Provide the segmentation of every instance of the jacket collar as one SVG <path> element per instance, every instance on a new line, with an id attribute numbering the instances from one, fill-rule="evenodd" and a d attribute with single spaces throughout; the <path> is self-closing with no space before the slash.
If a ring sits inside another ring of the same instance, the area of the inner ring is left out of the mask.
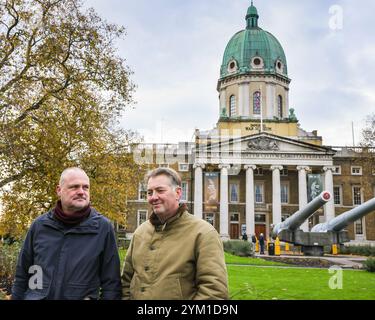
<path id="1" fill-rule="evenodd" d="M 42 224 L 61 231 L 65 233 L 98 233 L 99 225 L 99 216 L 96 210 L 92 208 L 90 214 L 87 219 L 75 226 L 69 227 L 65 225 L 61 222 L 56 219 L 53 214 L 53 210 L 50 210 L 47 214 Z"/>
<path id="2" fill-rule="evenodd" d="M 168 223 L 168 225 L 179 219 L 182 215 L 187 209 L 187 208 L 186 204 L 183 203 L 182 205 L 181 203 L 175 215 L 171 217 L 164 222 L 160 221 L 159 217 L 153 211 L 149 219 L 151 224 L 155 226 L 155 227 L 159 227 L 162 226 L 162 230 L 164 230 L 165 227 Z"/>

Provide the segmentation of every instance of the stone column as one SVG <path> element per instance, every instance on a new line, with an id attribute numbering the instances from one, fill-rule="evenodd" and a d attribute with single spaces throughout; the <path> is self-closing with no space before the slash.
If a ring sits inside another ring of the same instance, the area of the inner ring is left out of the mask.
<path id="1" fill-rule="evenodd" d="M 273 197 L 272 201 L 273 219 L 273 225 L 275 225 L 281 222 L 281 191 L 280 174 L 280 170 L 284 169 L 283 168 L 282 166 L 271 166 L 272 174 L 272 181 Z"/>
<path id="2" fill-rule="evenodd" d="M 298 174 L 298 181 L 299 201 L 299 209 L 301 209 L 306 206 L 308 202 L 307 195 L 307 183 L 306 176 L 307 170 L 308 172 L 310 168 L 307 166 L 297 166 Z M 309 231 L 308 223 L 308 219 L 306 219 L 300 227 L 305 232 Z"/>
<path id="3" fill-rule="evenodd" d="M 244 103 L 245 105 L 244 96 L 244 91 L 245 89 L 243 84 L 240 84 L 238 87 L 238 110 L 237 115 L 239 116 L 243 116 L 244 110 Z"/>
<path id="4" fill-rule="evenodd" d="M 254 171 L 257 167 L 254 165 L 245 165 L 244 167 L 246 170 L 246 225 L 246 233 L 248 237 L 248 238 L 250 242 L 251 236 L 255 234 L 255 210 L 254 187 Z"/>
<path id="5" fill-rule="evenodd" d="M 247 84 L 244 84 L 244 111 L 243 115 L 246 116 L 250 116 L 250 87 L 249 83 L 245 83 Z M 252 101 L 251 104 L 252 106 Z"/>
<path id="6" fill-rule="evenodd" d="M 267 83 L 266 88 L 266 109 L 267 111 L 266 118 L 272 118 L 276 115 L 275 110 L 276 109 L 275 106 L 276 94 L 275 85 L 273 84 Z"/>
<path id="7" fill-rule="evenodd" d="M 229 212 L 228 199 L 228 170 L 231 166 L 227 164 L 218 165 L 221 170 L 220 183 L 220 228 L 219 232 L 222 239 L 225 240 L 229 239 L 228 224 L 229 226 L 228 219 Z"/>
<path id="8" fill-rule="evenodd" d="M 227 108 L 226 93 L 226 89 L 222 89 L 220 92 L 220 108 L 219 115 L 221 115 L 223 111 L 224 108 L 225 110 L 225 112 L 228 117 L 229 114 Z"/>
<path id="9" fill-rule="evenodd" d="M 334 167 L 330 166 L 323 167 L 323 169 L 325 173 L 325 185 L 324 189 L 329 192 L 331 193 L 332 198 L 334 197 L 333 190 L 333 173 Z M 333 199 L 331 200 L 325 204 L 324 209 L 325 220 L 326 222 L 330 220 L 335 217 L 335 212 L 334 201 Z"/>
<path id="10" fill-rule="evenodd" d="M 194 215 L 199 218 L 202 219 L 203 196 L 203 180 L 202 173 L 203 175 L 204 164 L 203 164 L 198 163 L 194 164 L 195 173 L 194 196 Z"/>

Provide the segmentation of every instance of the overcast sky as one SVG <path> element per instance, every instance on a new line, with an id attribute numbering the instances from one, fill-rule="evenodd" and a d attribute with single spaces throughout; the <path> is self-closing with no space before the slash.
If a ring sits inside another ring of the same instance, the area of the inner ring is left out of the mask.
<path id="1" fill-rule="evenodd" d="M 216 87 L 224 51 L 229 40 L 236 32 L 246 28 L 245 15 L 251 0 L 86 0 L 86 5 L 92 7 L 107 21 L 123 25 L 127 31 L 127 36 L 118 43 L 118 51 L 133 71 L 132 80 L 138 87 L 135 95 L 136 107 L 126 112 L 121 122 L 124 128 L 136 130 L 149 142 L 167 142 L 190 141 L 195 128 L 206 130 L 214 128 L 219 116 L 219 102 Z M 290 83 L 290 107 L 294 108 L 302 128 L 308 131 L 317 130 L 325 145 L 352 146 L 352 120 L 354 124 L 356 145 L 361 137 L 361 129 L 365 124 L 365 116 L 375 112 L 375 28 L 374 24 L 375 0 L 349 0 L 335 1 L 325 0 L 253 0 L 260 16 L 259 26 L 273 34 L 280 42 L 286 54 Z"/>

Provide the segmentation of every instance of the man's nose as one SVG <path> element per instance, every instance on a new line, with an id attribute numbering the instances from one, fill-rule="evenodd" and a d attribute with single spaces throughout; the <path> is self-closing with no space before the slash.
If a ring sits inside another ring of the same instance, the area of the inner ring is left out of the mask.
<path id="1" fill-rule="evenodd" d="M 84 188 L 82 187 L 80 187 L 77 189 L 77 193 L 82 194 L 84 193 Z"/>
<path id="2" fill-rule="evenodd" d="M 158 196 L 156 192 L 151 192 L 153 193 L 149 193 L 149 201 L 154 201 L 158 199 Z"/>

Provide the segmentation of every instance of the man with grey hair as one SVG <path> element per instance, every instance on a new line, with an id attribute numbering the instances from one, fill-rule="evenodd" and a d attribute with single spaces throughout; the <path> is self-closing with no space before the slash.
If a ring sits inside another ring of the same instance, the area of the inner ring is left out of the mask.
<path id="1" fill-rule="evenodd" d="M 181 180 L 177 172 L 169 168 L 157 168 L 146 175 L 148 201 L 152 209 L 152 213 L 148 221 L 139 226 L 135 232 L 126 255 L 122 276 L 123 299 L 162 300 L 179 300 L 228 299 L 227 275 L 222 242 L 215 228 L 207 222 L 192 215 L 188 212 L 185 204 L 180 204 L 181 194 Z"/>
<path id="2" fill-rule="evenodd" d="M 31 300 L 54 299 L 62 300 L 99 299 L 121 299 L 120 262 L 113 228 L 111 222 L 90 206 L 90 181 L 84 170 L 74 167 L 63 170 L 57 188 L 58 202 L 53 209 L 37 218 L 32 224 L 28 232 L 19 256 L 12 291 L 12 299 Z"/>

